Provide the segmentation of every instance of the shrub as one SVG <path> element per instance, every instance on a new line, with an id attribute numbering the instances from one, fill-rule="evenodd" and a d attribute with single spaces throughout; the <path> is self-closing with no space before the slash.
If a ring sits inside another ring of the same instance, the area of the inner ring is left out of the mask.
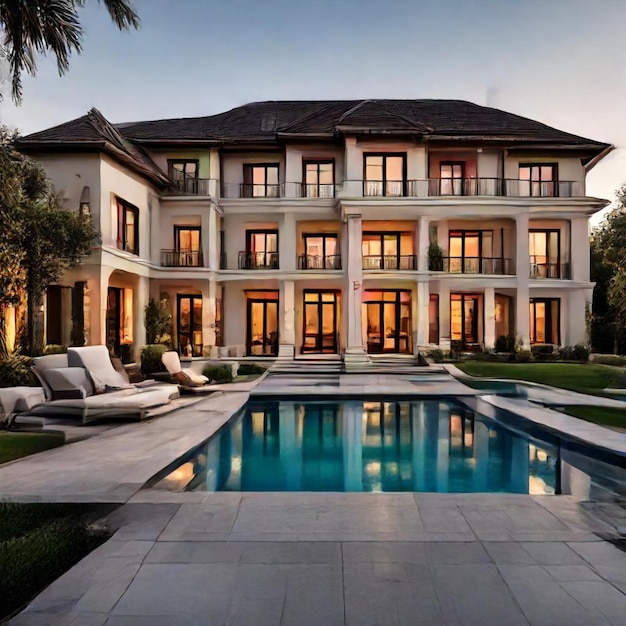
<path id="1" fill-rule="evenodd" d="M 145 315 L 144 324 L 146 331 L 146 337 L 149 345 L 160 343 L 167 343 L 171 341 L 172 329 L 172 316 L 168 309 L 161 303 L 152 298 L 150 298 L 144 310 Z"/>
<path id="2" fill-rule="evenodd" d="M 526 362 L 530 362 L 532 358 L 532 354 L 531 351 L 527 350 L 521 350 L 515 353 L 515 361 L 518 362 L 524 363 Z"/>
<path id="3" fill-rule="evenodd" d="M 558 352 L 558 358 L 562 360 L 571 361 L 589 361 L 589 348 L 582 344 L 577 344 L 573 346 L 563 346 Z"/>
<path id="4" fill-rule="evenodd" d="M 233 381 L 233 377 L 232 370 L 230 366 L 215 365 L 209 365 L 204 368 L 202 373 L 213 381 L 217 383 L 229 383 Z"/>
<path id="5" fill-rule="evenodd" d="M 18 353 L 13 353 L 0 360 L 0 387 L 31 386 L 38 386 L 33 373 L 30 371 L 31 359 Z"/>
<path id="6" fill-rule="evenodd" d="M 238 371 L 238 375 L 242 376 L 249 375 L 259 375 L 264 373 L 267 368 L 253 363 L 240 363 Z"/>
<path id="7" fill-rule="evenodd" d="M 67 352 L 67 346 L 53 344 L 49 344 L 44 347 L 44 355 L 55 354 L 62 354 Z"/>
<path id="8" fill-rule="evenodd" d="M 444 359 L 444 354 L 442 350 L 438 349 L 432 349 L 429 353 L 429 357 L 431 358 L 434 363 L 442 363 Z"/>
<path id="9" fill-rule="evenodd" d="M 159 344 L 150 344 L 142 347 L 141 356 L 141 371 L 144 376 L 160 372 L 166 371 L 162 363 L 161 359 L 166 350 L 166 346 Z"/>
<path id="10" fill-rule="evenodd" d="M 595 363 L 603 365 L 607 365 L 619 367 L 623 367 L 626 366 L 626 357 L 616 355 L 604 354 L 591 354 L 591 360 Z"/>
<path id="11" fill-rule="evenodd" d="M 516 347 L 516 340 L 515 336 L 511 335 L 501 335 L 496 339 L 495 346 L 495 351 L 503 353 L 508 352 L 514 352 Z"/>

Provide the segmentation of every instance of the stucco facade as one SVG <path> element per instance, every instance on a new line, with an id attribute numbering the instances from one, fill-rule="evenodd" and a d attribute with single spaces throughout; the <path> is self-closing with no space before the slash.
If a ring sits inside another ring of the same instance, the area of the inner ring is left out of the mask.
<path id="1" fill-rule="evenodd" d="M 143 143 L 141 149 L 173 183 L 165 187 L 101 150 L 48 152 L 29 145 L 28 151 L 41 161 L 64 198 L 67 210 L 77 210 L 87 195 L 90 212 L 101 234 L 101 243 L 83 263 L 69 272 L 60 287 L 84 290 L 85 342 L 124 350 L 126 358 L 136 358 L 145 339 L 143 311 L 150 295 L 171 309 L 174 325 L 172 343 L 186 355 L 220 357 L 292 357 L 336 354 L 348 361 L 366 362 L 373 354 L 412 354 L 437 348 L 493 349 L 499 336 L 512 334 L 525 349 L 534 343 L 569 345 L 587 342 L 586 314 L 591 302 L 588 218 L 608 202 L 585 195 L 585 171 L 606 147 L 512 142 L 451 139 L 436 144 L 407 132 L 342 128 L 328 138 L 296 136 L 241 140 L 236 144 L 187 141 Z M 57 316 L 64 320 L 60 340 L 67 340 L 68 297 L 46 315 L 56 343 L 59 339 Z"/>

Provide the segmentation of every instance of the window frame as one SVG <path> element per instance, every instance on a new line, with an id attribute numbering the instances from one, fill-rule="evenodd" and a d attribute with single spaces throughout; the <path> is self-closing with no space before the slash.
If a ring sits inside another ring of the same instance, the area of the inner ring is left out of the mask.
<path id="1" fill-rule="evenodd" d="M 339 234 L 335 232 L 333 233 L 315 233 L 309 232 L 302 235 L 304 246 L 304 252 L 303 256 L 304 258 L 303 269 L 308 269 L 308 256 L 307 249 L 308 251 L 307 239 L 312 238 L 322 238 L 322 269 L 337 269 L 337 267 L 327 267 L 327 258 L 329 255 L 326 254 L 326 239 L 335 239 L 335 255 L 331 255 L 331 256 L 340 257 L 339 242 Z"/>
<path id="2" fill-rule="evenodd" d="M 245 252 L 246 255 L 257 254 L 261 253 L 265 255 L 265 264 L 259 268 L 255 261 L 254 265 L 254 269 L 279 269 L 279 265 L 280 261 L 279 256 L 279 229 L 246 229 L 245 234 L 246 239 Z M 265 248 L 262 252 L 251 249 L 251 244 L 253 240 L 253 235 L 265 234 Z M 276 235 L 276 251 L 267 251 L 267 235 Z M 274 261 L 270 258 L 268 263 L 268 255 L 274 255 Z"/>
<path id="3" fill-rule="evenodd" d="M 201 347 L 199 353 L 196 353 L 196 344 L 193 343 L 194 327 L 195 321 L 195 309 L 194 302 L 199 299 L 201 307 L 200 320 L 200 325 L 202 328 L 202 309 L 204 305 L 202 295 L 200 294 L 178 293 L 177 295 L 176 328 L 177 352 L 181 355 L 181 348 L 180 341 L 181 333 L 180 329 L 181 309 L 181 301 L 185 299 L 189 299 L 190 307 L 189 334 L 189 346 L 191 347 L 192 357 L 197 356 L 202 356 L 202 352 L 204 347 L 204 343 L 200 343 Z"/>
<path id="4" fill-rule="evenodd" d="M 446 195 L 461 196 L 466 195 L 464 187 L 466 163 L 466 161 L 439 161 L 439 195 Z M 453 175 L 445 178 L 442 174 L 442 166 L 450 166 L 453 174 L 454 166 L 460 166 L 461 170 L 461 177 L 456 177 Z M 450 193 L 444 193 L 443 186 L 443 181 L 450 181 Z M 460 189 L 457 190 L 453 181 L 460 181 Z"/>
<path id="5" fill-rule="evenodd" d="M 302 178 L 303 182 L 302 197 L 314 199 L 335 198 L 335 159 L 331 158 L 325 159 L 315 159 L 307 158 L 302 160 Z M 329 196 L 324 196 L 320 195 L 320 186 L 325 187 L 330 186 L 327 184 L 319 184 L 319 165 L 329 164 L 332 165 L 332 183 L 329 184 L 332 188 L 332 194 Z M 307 183 L 307 165 L 317 165 L 317 173 L 318 183 Z M 317 187 L 317 196 L 310 196 L 308 193 L 309 187 Z"/>
<path id="6" fill-rule="evenodd" d="M 245 198 L 274 198 L 281 197 L 280 188 L 280 162 L 265 162 L 261 163 L 243 163 L 243 184 L 241 196 Z M 264 170 L 264 182 L 262 185 L 264 190 L 264 194 L 260 196 L 254 194 L 254 188 L 262 186 L 260 183 L 254 183 L 254 171 L 256 168 Z M 277 184 L 269 184 L 272 187 L 276 187 L 276 195 L 268 195 L 268 179 L 267 173 L 269 168 L 275 168 L 277 172 Z"/>
<path id="7" fill-rule="evenodd" d="M 369 152 L 363 154 L 363 196 L 368 197 L 405 197 L 407 194 L 407 152 Z M 400 196 L 387 194 L 387 183 L 389 182 L 387 176 L 387 157 L 402 157 L 402 164 L 402 192 Z M 368 180 L 367 177 L 367 159 L 371 157 L 382 157 L 383 161 L 382 165 L 383 173 L 382 172 L 383 180 L 372 180 L 368 182 L 380 182 L 382 185 L 382 193 L 374 195 L 368 194 L 366 192 Z"/>
<path id="8" fill-rule="evenodd" d="M 544 163 L 538 162 L 518 162 L 518 184 L 523 183 L 529 183 L 529 191 L 528 196 L 523 196 L 519 193 L 520 197 L 559 197 L 558 176 L 558 162 L 548 162 Z M 541 175 L 541 167 L 552 167 L 552 179 L 548 180 L 542 180 Z M 541 183 L 553 183 L 553 193 L 545 195 L 541 194 Z M 523 168 L 527 168 L 530 169 L 529 179 L 522 179 L 520 173 Z M 533 168 L 539 168 L 539 180 L 533 182 L 532 175 Z M 533 194 L 533 183 L 538 183 L 540 194 Z"/>
<path id="9" fill-rule="evenodd" d="M 548 235 L 552 233 L 556 233 L 557 241 L 556 278 L 562 278 L 561 257 L 561 229 L 557 228 L 529 228 L 528 232 L 530 240 L 530 233 L 544 233 Z M 546 272 L 546 278 L 550 278 L 549 273 L 550 275 L 549 267 L 551 264 L 549 260 L 549 238 L 546 236 L 546 265 L 548 266 Z M 529 259 L 532 268 L 533 263 L 531 260 L 530 249 L 529 251 Z M 537 277 L 537 274 L 531 274 L 532 277 Z M 536 261 L 533 265 L 537 265 Z"/>
<path id="10" fill-rule="evenodd" d="M 121 250 L 139 256 L 139 209 L 137 207 L 117 196 L 116 195 L 117 221 L 117 230 L 116 247 Z M 127 235 L 128 222 L 127 216 L 128 213 L 132 213 L 134 217 L 133 231 L 134 243 L 133 249 L 128 246 Z"/>
<path id="11" fill-rule="evenodd" d="M 191 186 L 191 191 L 197 194 L 198 188 L 199 159 L 177 158 L 173 158 L 171 159 L 167 159 L 168 169 L 168 176 L 176 184 L 177 188 L 185 193 L 189 191 L 188 186 L 188 181 L 192 181 Z M 174 165 L 177 164 L 183 164 L 182 179 L 176 179 L 174 173 L 175 171 L 180 172 L 180 170 L 175 170 Z M 187 173 L 187 164 L 195 164 L 195 174 L 192 176 Z"/>
<path id="12" fill-rule="evenodd" d="M 529 313 L 532 324 L 529 323 L 529 339 L 531 344 L 537 344 L 561 345 L 561 298 L 543 298 L 529 298 Z M 552 335 L 553 326 L 556 321 L 556 344 L 550 341 L 537 342 L 536 337 L 537 325 L 536 318 L 536 303 L 542 303 L 546 306 L 545 332 L 545 336 Z M 552 318 L 552 303 L 557 302 L 556 320 Z M 535 338 L 532 337 L 530 326 L 534 327 L 535 333 Z M 551 313 L 548 318 L 548 311 Z"/>

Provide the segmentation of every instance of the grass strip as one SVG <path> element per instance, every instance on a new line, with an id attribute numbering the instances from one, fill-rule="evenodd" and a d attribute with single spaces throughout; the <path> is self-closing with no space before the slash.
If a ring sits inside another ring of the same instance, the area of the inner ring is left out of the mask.
<path id="1" fill-rule="evenodd" d="M 63 434 L 49 433 L 28 433 L 0 431 L 0 464 L 50 449 L 63 445 L 65 440 Z"/>

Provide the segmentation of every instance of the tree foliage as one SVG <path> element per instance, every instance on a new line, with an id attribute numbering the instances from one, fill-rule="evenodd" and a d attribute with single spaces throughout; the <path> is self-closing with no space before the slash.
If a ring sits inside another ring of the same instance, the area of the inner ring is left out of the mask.
<path id="1" fill-rule="evenodd" d="M 0 231 L 0 334 L 4 335 L 3 321 L 5 306 L 14 305 L 26 298 L 28 306 L 27 350 L 31 354 L 40 354 L 43 349 L 43 321 L 41 313 L 43 298 L 46 288 L 60 279 L 65 270 L 79 262 L 81 258 L 89 253 L 96 234 L 90 216 L 66 210 L 40 165 L 16 151 L 12 142 L 13 136 L 5 129 L 0 129 L 0 201 L 0 219 L 3 227 Z"/>
<path id="2" fill-rule="evenodd" d="M 591 242 L 591 278 L 596 284 L 594 291 L 591 333 L 592 345 L 596 351 L 626 353 L 626 184 L 618 191 L 618 205 L 606 218 L 602 224 L 593 234 Z"/>
<path id="3" fill-rule="evenodd" d="M 73 52 L 81 53 L 83 32 L 81 27 L 78 10 L 85 5 L 85 0 L 0 0 L 0 30 L 4 34 L 2 42 L 10 66 L 13 99 L 17 103 L 21 102 L 22 94 L 21 76 L 24 71 L 33 76 L 36 72 L 36 56 L 52 52 L 56 58 L 59 75 L 64 74 L 69 68 L 70 57 Z M 114 24 L 120 29 L 138 28 L 139 19 L 132 5 L 132 0 L 98 0 L 104 4 Z"/>
<path id="4" fill-rule="evenodd" d="M 145 312 L 144 325 L 146 329 L 146 338 L 147 344 L 167 343 L 171 342 L 172 326 L 172 316 L 168 309 L 154 299 L 150 298 L 145 308 Z"/>

